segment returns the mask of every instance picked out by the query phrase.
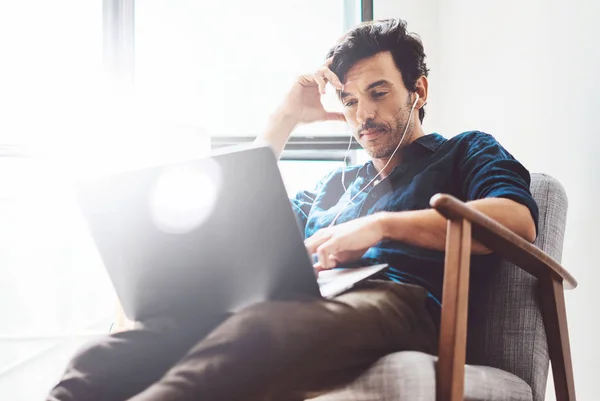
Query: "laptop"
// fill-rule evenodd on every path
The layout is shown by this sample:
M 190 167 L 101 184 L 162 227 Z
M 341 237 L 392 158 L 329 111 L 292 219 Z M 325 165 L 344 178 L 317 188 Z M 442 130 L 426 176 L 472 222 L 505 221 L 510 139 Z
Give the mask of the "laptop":
M 245 148 L 237 147 L 214 153 L 208 157 L 140 169 L 85 181 L 76 186 L 76 197 L 90 232 L 127 317 L 132 320 L 140 320 L 167 313 L 210 313 L 233 312 L 254 303 L 299 294 L 318 297 L 334 297 L 387 268 L 385 264 L 369 265 L 370 261 L 357 261 L 354 266 L 321 273 L 319 279 L 312 266 L 312 259 L 304 245 L 303 234 L 296 220 L 273 152 L 269 146 Z

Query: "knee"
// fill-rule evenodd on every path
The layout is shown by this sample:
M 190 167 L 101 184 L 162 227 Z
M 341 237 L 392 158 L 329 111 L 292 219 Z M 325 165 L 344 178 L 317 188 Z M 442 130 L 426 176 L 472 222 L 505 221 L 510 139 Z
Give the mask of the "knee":
M 232 331 L 240 338 L 253 343 L 269 342 L 275 335 L 275 328 L 276 324 L 275 319 L 269 312 L 270 307 L 266 304 L 258 304 L 239 312 L 231 317 L 232 323 Z
M 86 372 L 96 370 L 100 367 L 107 366 L 105 359 L 110 347 L 107 344 L 106 338 L 88 342 L 79 348 L 73 356 L 68 364 L 67 371 L 71 371 L 75 370 L 81 372 Z
M 289 339 L 288 330 L 290 327 L 282 316 L 282 314 L 293 315 L 292 311 L 286 311 L 285 305 L 277 305 L 276 303 L 266 302 L 251 306 L 233 315 L 218 329 L 212 333 L 210 337 L 219 338 L 226 341 L 230 347 L 234 347 L 237 351 L 245 354 L 250 352 L 265 355 L 273 355 L 285 348 L 285 344 Z

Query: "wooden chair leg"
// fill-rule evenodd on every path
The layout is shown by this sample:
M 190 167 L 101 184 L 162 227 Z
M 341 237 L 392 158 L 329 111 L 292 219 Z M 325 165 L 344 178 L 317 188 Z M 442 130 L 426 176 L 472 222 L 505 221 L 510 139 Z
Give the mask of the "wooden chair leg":
M 557 401 L 572 401 L 576 400 L 575 394 L 573 373 L 566 316 L 566 311 L 564 297 L 564 290 L 562 282 L 547 275 L 547 276 L 540 279 L 542 307 L 552 368 L 556 397 Z
M 464 392 L 464 375 L 466 347 L 468 300 L 469 274 L 471 247 L 471 223 L 463 218 L 459 220 L 449 220 L 447 233 L 442 308 L 439 349 L 439 358 L 437 363 L 436 396 L 436 401 L 456 401 L 463 400 Z

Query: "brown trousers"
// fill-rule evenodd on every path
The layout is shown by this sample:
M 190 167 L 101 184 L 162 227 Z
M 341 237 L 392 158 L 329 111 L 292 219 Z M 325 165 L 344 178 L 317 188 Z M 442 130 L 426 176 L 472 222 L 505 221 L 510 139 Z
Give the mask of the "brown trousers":
M 383 281 L 371 281 L 331 300 L 300 298 L 259 303 L 233 315 L 215 317 L 198 321 L 163 319 L 148 321 L 131 331 L 114 334 L 81 350 L 72 360 L 60 381 L 50 394 L 47 400 L 72 401 L 96 401 L 247 400 L 301 400 L 348 383 L 383 355 L 402 350 L 415 350 L 435 354 L 437 347 L 437 335 L 433 319 L 429 313 L 427 292 L 420 287 Z

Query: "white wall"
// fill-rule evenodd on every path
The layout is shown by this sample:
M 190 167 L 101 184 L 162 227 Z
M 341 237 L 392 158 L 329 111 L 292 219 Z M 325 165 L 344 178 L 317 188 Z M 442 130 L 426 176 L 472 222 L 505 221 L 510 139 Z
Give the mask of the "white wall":
M 598 341 L 598 311 L 600 304 L 594 288 L 600 280 L 600 259 L 594 247 L 600 240 L 600 213 L 594 203 L 600 194 L 600 179 L 597 172 L 600 167 L 600 157 L 595 156 L 600 146 L 600 128 L 595 115 L 600 108 L 600 50 L 594 39 L 600 37 L 600 6 L 596 1 L 516 0 L 492 1 L 470 0 L 450 0 L 412 1 L 375 0 L 375 18 L 398 17 L 407 19 L 410 29 L 422 34 L 431 70 L 431 94 L 426 129 L 450 136 L 469 129 L 483 130 L 496 136 L 507 149 L 533 172 L 549 173 L 563 182 L 569 197 L 569 211 L 562 264 L 578 279 L 580 285 L 576 290 L 566 293 L 566 300 L 577 394 L 579 400 L 600 400 L 600 393 L 595 382 L 600 373 L 600 345 Z M 550 381 L 546 399 L 554 400 L 554 392 Z
M 440 70 L 433 67 L 441 64 L 440 58 L 441 54 L 439 47 L 440 30 L 438 12 L 442 0 L 374 0 L 374 19 L 397 17 L 407 20 L 408 30 L 419 35 L 424 44 L 427 57 L 426 62 L 431 70 L 429 77 L 430 92 L 426 108 L 426 117 L 424 121 L 424 130 L 431 131 L 436 130 L 442 114 L 442 102 L 440 89 L 441 83 Z

